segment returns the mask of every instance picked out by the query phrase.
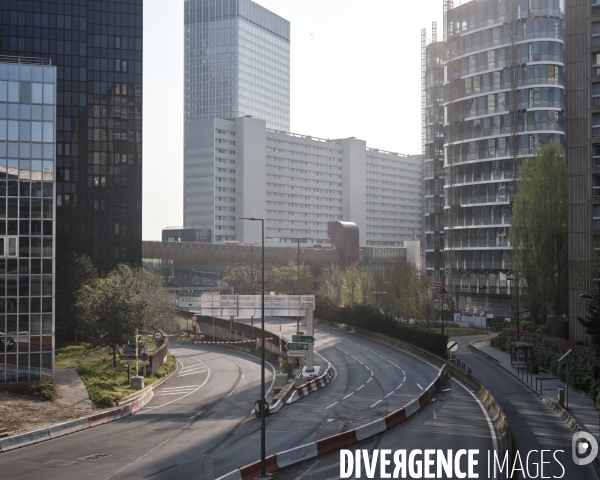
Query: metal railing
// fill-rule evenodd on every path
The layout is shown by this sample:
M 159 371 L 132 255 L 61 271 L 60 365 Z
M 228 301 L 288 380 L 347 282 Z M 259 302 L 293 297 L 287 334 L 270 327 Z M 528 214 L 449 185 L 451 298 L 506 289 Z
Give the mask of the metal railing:
M 201 308 L 206 309 L 211 308 L 218 309 L 222 308 L 251 309 L 260 309 L 262 306 L 261 295 L 221 295 L 209 293 L 204 293 L 201 297 Z M 265 309 L 290 309 L 315 310 L 315 295 L 265 295 Z
M 51 60 L 47 58 L 32 57 L 10 56 L 4 55 L 0 55 L 0 63 L 13 63 L 28 65 L 51 65 Z

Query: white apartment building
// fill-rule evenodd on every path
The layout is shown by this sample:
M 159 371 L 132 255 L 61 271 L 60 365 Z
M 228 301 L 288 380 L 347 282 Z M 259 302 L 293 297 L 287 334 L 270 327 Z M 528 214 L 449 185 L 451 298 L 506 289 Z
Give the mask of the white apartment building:
M 238 217 L 265 218 L 265 243 L 295 243 L 298 238 L 307 245 L 328 244 L 327 222 L 334 220 L 356 222 L 360 232 L 360 246 L 377 246 L 400 247 L 407 241 L 419 241 L 421 234 L 421 174 L 422 157 L 418 155 L 404 155 L 366 147 L 366 142 L 355 138 L 325 139 L 268 129 L 264 120 L 248 117 L 239 117 L 231 120 L 215 119 L 192 120 L 187 122 L 184 161 L 184 223 L 186 227 L 205 227 L 211 229 L 215 243 L 234 241 L 242 243 L 261 243 L 260 224 L 242 220 Z

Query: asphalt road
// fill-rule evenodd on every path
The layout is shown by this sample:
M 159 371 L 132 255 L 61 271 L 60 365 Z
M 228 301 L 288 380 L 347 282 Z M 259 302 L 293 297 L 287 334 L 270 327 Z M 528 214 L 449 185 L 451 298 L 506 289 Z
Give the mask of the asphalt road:
M 1 478 L 22 479 L 135 479 L 153 478 L 182 479 L 211 479 L 258 459 L 260 455 L 260 420 L 250 415 L 254 401 L 259 398 L 260 371 L 258 359 L 242 353 L 210 346 L 174 342 L 171 347 L 178 359 L 180 370 L 176 377 L 157 389 L 153 401 L 139 413 L 128 418 L 61 438 L 0 455 Z M 282 410 L 267 419 L 267 455 L 354 428 L 396 410 L 418 395 L 438 373 L 436 368 L 410 355 L 375 341 L 325 327 L 316 326 L 316 350 L 335 366 L 336 375 L 329 386 Z M 463 394 L 462 407 L 443 399 L 441 409 L 427 408 L 407 423 L 386 434 L 380 442 L 388 448 L 455 448 L 491 442 L 489 428 L 475 400 L 465 392 L 457 393 L 454 387 L 450 398 Z M 454 437 L 440 436 L 450 426 L 466 425 Z M 295 322 L 281 320 L 286 335 L 295 329 Z M 267 378 L 268 386 L 273 374 L 269 372 Z
M 527 457 L 530 451 L 530 474 L 525 470 L 524 475 L 519 473 L 519 478 L 533 478 L 534 469 L 533 462 L 540 461 L 540 450 L 556 452 L 561 465 L 550 457 L 551 462 L 544 466 L 544 476 L 558 478 L 584 480 L 597 480 L 598 476 L 591 465 L 579 466 L 573 462 L 571 450 L 573 433 L 557 413 L 544 403 L 518 379 L 494 363 L 468 348 L 470 341 L 483 336 L 465 336 L 452 338 L 460 345 L 456 353 L 462 361 L 471 366 L 473 375 L 486 387 L 495 398 L 506 416 L 515 437 L 516 443 L 525 468 Z

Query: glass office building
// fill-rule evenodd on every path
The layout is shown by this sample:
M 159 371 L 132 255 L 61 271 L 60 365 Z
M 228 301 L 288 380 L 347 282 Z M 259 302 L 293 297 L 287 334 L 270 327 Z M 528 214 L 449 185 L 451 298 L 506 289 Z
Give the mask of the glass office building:
M 508 316 L 513 302 L 507 276 L 512 271 L 512 254 L 507 235 L 511 220 L 517 173 L 523 160 L 534 156 L 539 147 L 550 142 L 565 144 L 565 71 L 564 4 L 561 0 L 492 0 L 453 2 L 446 0 L 445 23 L 446 56 L 444 63 L 444 139 L 446 215 L 444 259 L 449 275 L 448 283 L 462 311 L 492 313 L 498 316 Z
M 55 181 L 56 69 L 49 61 L 36 58 L 0 57 L 0 382 L 27 381 L 53 377 L 54 335 L 55 208 Z
M 100 273 L 106 273 L 119 263 L 141 264 L 142 180 L 142 0 L 36 0 L 32 1 L 3 1 L 0 6 L 0 55 L 49 58 L 57 70 L 56 152 L 56 250 L 58 263 L 74 251 L 80 254 L 87 253 Z
M 185 121 L 212 118 L 228 119 L 247 115 L 265 120 L 268 128 L 289 131 L 290 127 L 290 25 L 288 21 L 249 0 L 185 0 L 185 94 Z

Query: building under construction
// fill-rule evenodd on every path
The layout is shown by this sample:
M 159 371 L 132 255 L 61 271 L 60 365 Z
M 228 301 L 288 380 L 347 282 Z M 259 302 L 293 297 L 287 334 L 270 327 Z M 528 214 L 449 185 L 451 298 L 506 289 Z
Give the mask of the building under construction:
M 507 238 L 519 166 L 524 159 L 533 157 L 538 147 L 550 142 L 565 144 L 565 67 L 564 8 L 560 0 L 484 0 L 458 1 L 444 0 L 443 40 L 438 42 L 435 34 L 431 43 L 422 42 L 423 58 L 423 113 L 425 200 L 424 217 L 426 267 L 437 280 L 442 282 L 459 310 L 472 313 L 481 312 L 504 316 L 517 313 L 513 307 L 517 284 L 511 284 L 512 254 Z M 438 206 L 442 189 L 444 193 L 443 214 Z

